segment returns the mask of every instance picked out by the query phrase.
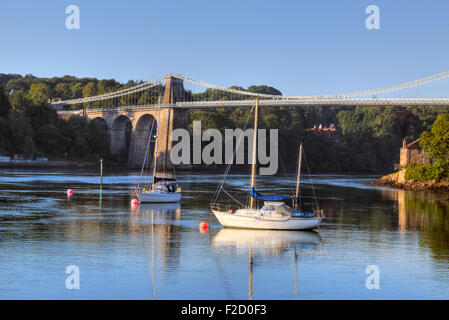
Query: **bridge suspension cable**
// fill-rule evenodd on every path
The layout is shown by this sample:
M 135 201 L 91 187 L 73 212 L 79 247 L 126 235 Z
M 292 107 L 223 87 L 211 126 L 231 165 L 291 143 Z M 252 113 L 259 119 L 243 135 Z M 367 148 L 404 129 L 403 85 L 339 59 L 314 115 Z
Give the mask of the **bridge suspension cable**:
M 164 84 L 164 77 L 160 77 L 160 78 L 142 83 L 135 86 L 123 89 L 117 91 L 95 96 L 88 97 L 75 99 L 60 101 L 54 101 L 51 103 L 55 105 L 62 104 L 79 104 L 92 102 L 111 99 L 147 90 L 154 87 L 159 86 Z
M 285 96 L 280 95 L 264 94 L 251 92 L 242 90 L 229 88 L 216 85 L 195 79 L 191 77 L 180 74 L 176 75 L 173 75 L 173 77 L 181 80 L 189 82 L 193 84 L 205 87 L 216 90 L 243 95 L 250 96 L 265 98 L 274 98 L 281 99 Z
M 436 74 L 419 79 L 398 84 L 386 87 L 360 91 L 339 94 L 323 95 L 301 96 L 290 96 L 267 94 L 255 93 L 247 91 L 223 87 L 195 79 L 181 74 L 179 75 L 173 75 L 173 77 L 198 85 L 217 90 L 244 95 L 264 98 L 268 98 L 286 100 L 316 99 L 324 98 L 325 99 L 334 98 L 341 99 L 354 97 L 373 96 L 384 93 L 393 92 L 419 86 L 441 80 L 449 77 L 449 70 L 441 73 Z
M 449 78 L 449 70 L 441 73 L 436 74 L 419 79 L 398 84 L 391 86 L 369 90 L 346 93 L 335 95 L 319 96 L 324 98 L 339 97 L 347 98 L 351 97 L 374 96 L 380 94 L 389 92 L 393 92 L 427 84 L 447 78 Z
M 257 93 L 244 90 L 229 88 L 201 81 L 185 75 L 179 74 L 176 75 L 172 74 L 167 75 L 175 78 L 199 86 L 228 93 L 251 97 L 256 97 L 265 99 L 282 100 L 293 100 L 297 101 L 302 100 L 314 101 L 327 99 L 342 100 L 366 96 L 374 96 L 389 92 L 393 92 L 419 86 L 441 80 L 449 77 L 449 71 L 444 72 L 432 75 L 416 80 L 406 82 L 386 87 L 368 90 L 347 93 L 326 95 L 298 96 L 291 96 Z M 163 76 L 154 80 L 141 83 L 135 86 L 119 90 L 118 91 L 90 97 L 60 101 L 53 101 L 52 104 L 57 105 L 66 104 L 70 105 L 87 103 L 117 98 L 127 95 L 135 94 L 155 87 L 164 85 L 164 79 L 168 76 Z

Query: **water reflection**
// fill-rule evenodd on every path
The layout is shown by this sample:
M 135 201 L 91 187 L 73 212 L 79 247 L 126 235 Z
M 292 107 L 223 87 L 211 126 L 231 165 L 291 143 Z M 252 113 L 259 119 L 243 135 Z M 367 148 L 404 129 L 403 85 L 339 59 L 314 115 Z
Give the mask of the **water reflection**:
M 318 232 L 310 231 L 285 231 L 263 230 L 252 230 L 242 229 L 222 228 L 214 237 L 212 243 L 212 248 L 222 250 L 228 253 L 244 254 L 248 254 L 248 266 L 249 270 L 248 275 L 248 299 L 252 301 L 254 292 L 253 283 L 253 275 L 254 261 L 258 255 L 265 256 L 278 256 L 284 253 L 290 249 L 294 249 L 294 264 L 295 296 L 298 300 L 298 270 L 297 265 L 298 256 L 297 249 L 314 247 L 323 243 L 321 238 Z
M 428 246 L 434 254 L 434 258 L 446 259 L 449 255 L 449 203 L 445 194 L 439 194 L 419 193 L 401 190 L 397 190 L 398 219 L 398 224 L 401 231 L 409 230 L 414 231 L 420 231 L 420 240 L 419 242 L 421 246 Z
M 130 203 L 138 176 L 120 172 L 103 180 L 101 213 L 99 209 L 98 175 L 79 172 L 26 172 L 22 174 L 0 174 L 0 298 L 11 298 L 160 299 L 231 299 L 260 298 L 264 299 L 319 298 L 342 299 L 447 298 L 449 279 L 449 195 L 400 191 L 384 188 L 356 187 L 370 181 L 366 176 L 314 176 L 321 205 L 328 214 L 319 232 L 222 229 L 214 220 L 209 234 L 199 233 L 198 224 L 209 219 L 209 201 L 221 176 L 208 173 L 181 173 L 179 177 L 185 191 L 181 204 L 145 204 L 133 209 Z M 65 267 L 70 264 L 80 265 L 83 283 L 91 289 L 76 292 L 65 290 Z M 370 264 L 379 265 L 386 280 L 381 290 L 374 292 L 365 288 L 365 267 Z M 261 186 L 285 192 L 286 184 L 277 177 L 267 177 Z M 247 184 L 248 176 L 235 174 L 236 192 Z M 306 185 L 303 191 L 304 198 L 313 199 L 313 190 Z M 70 187 L 76 192 L 69 201 L 65 190 Z M 295 176 L 285 176 L 295 182 Z
M 144 217 L 150 217 L 156 219 L 157 221 L 164 222 L 173 221 L 173 220 L 177 221 L 181 220 L 181 205 L 178 203 L 151 203 L 146 204 L 142 204 L 138 207 L 137 211 L 139 216 Z
M 260 254 L 266 256 L 277 256 L 285 252 L 290 248 L 299 247 L 309 247 L 323 242 L 318 232 L 310 231 L 286 231 L 264 230 L 258 230 L 223 228 L 213 237 L 212 247 L 235 252 L 239 254 L 246 253 L 249 248 L 252 248 L 254 254 Z

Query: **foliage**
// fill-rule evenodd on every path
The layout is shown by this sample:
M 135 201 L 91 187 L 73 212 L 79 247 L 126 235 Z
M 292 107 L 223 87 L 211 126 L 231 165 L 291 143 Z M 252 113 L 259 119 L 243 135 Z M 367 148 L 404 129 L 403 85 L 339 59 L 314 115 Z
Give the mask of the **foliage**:
M 408 180 L 423 181 L 427 181 L 436 179 L 440 179 L 442 178 L 440 169 L 439 171 L 437 167 L 437 166 L 430 164 L 411 164 L 406 168 L 405 179 Z
M 395 163 L 399 162 L 399 149 L 405 137 L 409 142 L 417 139 L 424 130 L 430 132 L 423 134 L 423 147 L 437 159 L 443 159 L 448 150 L 440 144 L 447 143 L 448 137 L 439 140 L 435 137 L 449 131 L 446 126 L 447 118 L 439 117 L 435 127 L 430 131 L 432 124 L 440 113 L 449 113 L 449 107 L 351 107 L 324 107 L 288 108 L 261 108 L 259 127 L 263 129 L 279 129 L 279 153 L 287 170 L 295 170 L 299 143 L 303 142 L 308 165 L 311 170 L 332 172 L 341 171 L 391 171 Z M 107 93 L 134 85 L 139 82 L 131 81 L 123 85 L 112 79 L 78 78 L 70 76 L 47 78 L 38 78 L 31 75 L 0 74 L 0 100 L 0 152 L 4 154 L 25 153 L 31 156 L 41 154 L 57 159 L 95 159 L 99 157 L 111 157 L 114 161 L 126 163 L 126 152 L 118 156 L 110 156 L 107 129 L 102 123 L 75 117 L 68 121 L 60 120 L 52 107 L 48 105 L 48 98 L 72 99 Z M 250 108 L 218 108 L 205 110 L 189 110 L 191 129 L 193 120 L 201 120 L 203 131 L 209 128 L 225 129 L 243 128 L 248 118 Z M 211 100 L 254 99 L 247 96 L 209 89 L 200 93 L 186 93 L 194 100 Z M 264 85 L 245 87 L 233 86 L 232 88 L 253 92 L 278 95 L 282 94 L 278 89 Z M 157 96 L 144 92 L 140 96 L 132 97 L 132 102 L 123 95 L 121 103 L 156 103 Z M 411 168 L 409 175 L 418 174 L 425 177 L 439 176 L 437 169 L 422 168 Z M 336 129 L 334 133 L 307 130 L 320 123 L 324 126 L 335 125 Z M 100 103 L 93 102 L 88 107 L 101 107 Z M 252 116 L 247 127 L 252 128 Z M 445 169 L 442 163 L 439 170 Z
M 67 121 L 60 119 L 53 108 L 45 102 L 37 104 L 22 90 L 17 91 L 8 98 L 4 91 L 0 89 L 0 155 L 10 155 L 19 154 L 27 158 L 31 158 L 44 155 L 51 158 L 60 159 L 66 158 L 71 159 L 95 159 L 108 156 L 109 139 L 105 127 L 94 122 L 88 123 L 86 119 L 79 117 L 74 117 Z
M 1 116 L 4 120 L 6 118 L 11 108 L 11 107 L 8 96 L 5 94 L 4 87 L 0 85 L 0 118 Z
M 449 161 L 449 114 L 440 114 L 437 118 L 432 127 L 431 131 L 423 131 L 421 138 L 420 145 L 431 157 L 436 163 L 443 163 Z
M 83 95 L 83 97 L 87 97 L 94 96 L 97 94 L 97 88 L 94 82 L 88 82 L 90 83 L 86 84 L 82 91 Z
M 430 131 L 424 131 L 421 136 L 420 145 L 432 159 L 434 163 L 422 165 L 413 164 L 407 167 L 405 178 L 408 179 L 420 181 L 426 181 L 435 179 L 440 180 L 445 180 L 449 179 L 449 114 L 439 114 Z
M 55 88 L 55 92 L 56 96 L 63 100 L 70 99 L 72 96 L 72 92 L 69 84 L 64 82 L 60 82 L 62 83 L 58 83 Z
M 46 103 L 48 100 L 50 96 L 49 89 L 47 85 L 43 83 L 34 83 L 36 84 L 32 84 L 28 93 L 28 96 L 31 101 L 35 104 L 39 104 Z

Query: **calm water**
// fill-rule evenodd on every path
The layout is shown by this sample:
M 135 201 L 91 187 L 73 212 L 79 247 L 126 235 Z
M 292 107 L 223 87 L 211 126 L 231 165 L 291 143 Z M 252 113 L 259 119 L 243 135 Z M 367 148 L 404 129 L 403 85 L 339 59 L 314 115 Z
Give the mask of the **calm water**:
M 133 188 L 138 178 L 136 173 L 109 173 L 104 179 L 102 208 L 99 204 L 98 178 L 95 174 L 78 171 L 13 171 L 1 170 L 0 178 L 0 298 L 57 299 L 284 299 L 388 299 L 449 298 L 449 195 L 417 193 L 370 187 L 363 185 L 376 177 L 347 175 L 316 175 L 304 184 L 304 195 L 312 200 L 311 183 L 315 185 L 318 198 L 328 215 L 318 232 L 282 232 L 221 229 L 214 218 L 210 233 L 199 233 L 198 225 L 209 217 L 208 205 L 220 178 L 220 174 L 188 173 L 177 174 L 183 190 L 183 198 L 181 204 L 143 205 L 134 211 L 130 206 Z M 289 191 L 289 183 L 294 183 L 294 176 L 265 177 L 260 191 Z M 244 201 L 249 177 L 243 175 L 231 175 L 226 189 Z M 80 290 L 66 290 L 66 268 L 71 264 L 80 268 Z M 365 268 L 376 264 L 380 270 L 380 290 L 367 290 Z M 74 197 L 68 201 L 64 192 L 70 187 L 75 191 Z

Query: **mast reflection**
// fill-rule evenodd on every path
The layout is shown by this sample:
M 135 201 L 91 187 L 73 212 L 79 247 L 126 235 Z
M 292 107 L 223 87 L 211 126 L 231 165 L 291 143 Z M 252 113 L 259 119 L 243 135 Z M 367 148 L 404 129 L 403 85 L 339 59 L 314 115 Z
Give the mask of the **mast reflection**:
M 313 248 L 317 245 L 322 244 L 322 240 L 318 232 L 310 231 L 285 231 L 263 230 L 234 229 L 230 228 L 222 228 L 215 236 L 212 241 L 212 248 L 217 249 L 236 252 L 238 254 L 249 254 L 248 295 L 248 299 L 252 301 L 254 292 L 253 283 L 254 276 L 253 272 L 255 256 L 259 255 L 266 256 L 278 256 L 293 248 L 294 250 L 293 258 L 294 264 L 295 296 L 298 300 L 298 273 L 297 262 L 298 258 L 297 249 L 309 247 Z
M 157 263 L 158 249 L 160 252 L 160 258 L 164 269 L 167 264 L 179 264 L 179 250 L 176 250 L 173 240 L 178 239 L 181 233 L 179 225 L 172 223 L 181 220 L 181 207 L 179 203 L 162 203 L 160 204 L 152 203 L 150 204 L 143 204 L 138 208 L 137 212 L 139 219 L 149 220 L 151 224 L 150 236 L 151 238 L 151 255 L 152 265 L 151 272 L 153 292 L 153 300 L 157 299 L 157 273 L 158 267 Z

